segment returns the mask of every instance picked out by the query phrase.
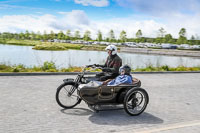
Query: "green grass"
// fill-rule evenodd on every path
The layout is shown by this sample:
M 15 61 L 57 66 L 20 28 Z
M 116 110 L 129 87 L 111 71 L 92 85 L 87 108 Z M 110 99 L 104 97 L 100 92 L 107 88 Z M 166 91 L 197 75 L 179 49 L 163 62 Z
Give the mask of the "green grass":
M 92 45 L 75 44 L 65 43 L 48 42 L 44 42 L 37 40 L 39 41 L 27 40 L 19 40 L 13 39 L 9 40 L 4 39 L 0 39 L 0 43 L 5 44 L 15 45 L 26 46 L 33 46 L 33 49 L 40 50 L 49 50 L 53 51 L 62 50 L 74 49 L 79 50 L 105 50 L 105 47 L 107 46 L 94 45 L 96 46 Z
M 56 43 L 46 42 L 41 43 L 43 44 L 36 45 L 32 48 L 38 50 L 62 50 L 75 49 L 79 50 L 84 47 L 84 45 L 76 44 L 62 43 Z
M 97 51 L 101 50 L 99 51 L 105 51 L 106 46 L 96 45 L 86 45 L 81 49 L 86 50 L 99 50 Z
M 17 65 L 12 65 L 0 64 L 0 72 L 81 72 L 82 70 L 82 68 L 81 67 L 77 67 L 61 68 L 59 69 L 56 67 L 54 62 L 43 62 L 45 63 L 41 66 L 27 67 L 21 64 Z M 200 66 L 196 67 L 186 67 L 182 66 L 176 67 L 172 67 L 166 66 L 168 65 L 158 67 L 154 67 L 151 65 L 148 66 L 144 68 L 141 68 L 133 69 L 132 72 L 147 72 L 162 71 L 160 72 L 167 71 L 200 71 Z M 98 69 L 96 70 L 91 70 L 91 72 L 99 72 L 100 70 Z
M 158 67 L 154 67 L 151 65 L 148 66 L 144 68 L 137 68 L 131 71 L 138 72 L 149 72 L 162 71 L 160 72 L 165 71 L 200 71 L 200 66 L 194 67 L 186 67 L 182 66 L 174 67 L 170 67 L 166 65 Z
M 0 43 L 14 45 L 28 46 L 33 46 L 43 43 L 40 41 L 26 40 L 20 40 L 13 39 L 9 40 L 0 40 Z

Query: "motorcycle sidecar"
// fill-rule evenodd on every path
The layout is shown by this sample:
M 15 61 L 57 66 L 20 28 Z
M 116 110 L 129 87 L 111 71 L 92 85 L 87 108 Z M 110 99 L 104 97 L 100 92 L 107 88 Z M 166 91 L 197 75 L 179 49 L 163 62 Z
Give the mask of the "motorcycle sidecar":
M 86 85 L 79 89 L 78 93 L 82 100 L 83 100 L 90 105 L 94 105 L 117 104 L 123 104 L 125 110 L 128 114 L 133 115 L 138 115 L 142 113 L 145 110 L 148 103 L 149 99 L 147 92 L 144 89 L 140 88 L 141 83 L 139 79 L 134 78 L 134 80 L 133 84 L 122 84 L 117 86 L 113 86 L 101 85 L 97 87 L 88 86 Z

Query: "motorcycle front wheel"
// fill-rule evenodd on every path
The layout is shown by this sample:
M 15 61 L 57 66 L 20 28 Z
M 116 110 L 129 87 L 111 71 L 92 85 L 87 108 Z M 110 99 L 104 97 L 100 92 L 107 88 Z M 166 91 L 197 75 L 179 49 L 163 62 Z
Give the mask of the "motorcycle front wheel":
M 74 107 L 81 102 L 81 100 L 78 95 L 77 92 L 77 87 L 76 87 L 74 82 L 67 82 L 62 84 L 57 88 L 56 95 L 56 100 L 58 104 L 62 107 L 66 109 L 69 109 Z

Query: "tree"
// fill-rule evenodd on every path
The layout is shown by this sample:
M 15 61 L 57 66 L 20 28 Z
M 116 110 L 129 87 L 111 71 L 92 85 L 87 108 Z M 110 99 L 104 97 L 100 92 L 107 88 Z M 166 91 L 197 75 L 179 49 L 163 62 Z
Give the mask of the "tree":
M 192 35 L 190 40 L 195 40 L 195 39 L 194 35 Z
M 75 39 L 76 40 L 81 38 L 80 33 L 79 31 L 75 31 L 74 37 Z
M 50 34 L 50 38 L 51 40 L 55 39 L 55 34 L 51 29 Z
M 115 38 L 114 31 L 111 29 L 108 36 L 109 40 L 109 42 L 111 42 L 115 41 Z
M 43 40 L 48 40 L 48 36 L 46 30 L 44 30 L 43 36 Z
M 30 34 L 28 30 L 26 30 L 25 33 L 25 39 L 31 39 L 29 38 Z
M 161 37 L 157 37 L 155 40 L 155 43 L 160 44 L 162 43 L 162 38 Z
M 97 34 L 97 41 L 102 41 L 103 39 L 102 38 L 102 34 L 100 30 L 99 30 Z
M 192 45 L 194 45 L 196 41 L 195 40 L 194 34 L 193 36 L 192 34 L 190 41 L 188 42 Z
M 158 31 L 158 37 L 164 38 L 163 37 L 165 36 L 166 32 L 162 26 Z
M 171 34 L 166 34 L 164 38 L 164 42 L 166 43 L 170 43 L 173 38 Z
M 165 37 L 164 39 L 166 32 L 162 26 L 158 31 L 158 36 L 155 41 L 157 42 L 155 43 L 161 43 L 159 44 L 164 43 L 165 43 Z
M 187 39 L 184 37 L 180 36 L 177 41 L 177 44 L 187 44 Z
M 30 38 L 31 40 L 35 40 L 36 38 L 36 34 L 32 31 L 30 34 Z
M 65 39 L 68 40 L 70 40 L 71 36 L 71 31 L 69 30 L 67 30 Z
M 25 39 L 25 34 L 21 32 L 19 35 L 20 39 Z
M 141 38 L 142 36 L 142 31 L 139 29 L 136 33 L 136 38 Z
M 177 44 L 186 44 L 187 42 L 186 33 L 186 29 L 185 28 L 181 28 L 181 30 L 179 32 L 179 37 L 177 41 Z
M 42 38 L 40 31 L 38 31 L 36 35 L 36 39 L 39 40 L 43 39 Z
M 181 28 L 181 30 L 179 32 L 179 37 L 186 37 L 186 29 L 185 28 Z
M 63 31 L 60 31 L 58 34 L 58 39 L 62 40 L 65 39 L 65 35 L 64 35 Z
M 91 36 L 91 32 L 88 30 L 86 31 L 85 31 L 84 35 L 83 40 L 87 41 L 91 39 L 90 36 Z
M 121 42 L 125 42 L 127 40 L 126 35 L 126 33 L 123 29 L 120 34 L 120 38 Z
M 19 34 L 15 33 L 13 37 L 13 38 L 18 40 L 19 38 L 20 40 Z M 0 34 L 0 39 L 1 37 L 1 32 Z
M 15 36 L 11 33 L 7 32 L 3 32 L 1 36 L 3 39 L 10 39 L 14 37 Z
M 107 36 L 105 40 L 107 42 L 109 42 L 109 38 Z

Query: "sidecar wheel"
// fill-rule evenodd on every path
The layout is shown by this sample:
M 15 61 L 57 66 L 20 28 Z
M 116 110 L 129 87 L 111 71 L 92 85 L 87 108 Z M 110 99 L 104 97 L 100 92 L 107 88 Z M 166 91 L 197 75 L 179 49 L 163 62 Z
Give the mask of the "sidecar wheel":
M 143 89 L 141 88 L 136 87 L 138 88 L 133 88 L 127 92 L 127 93 L 124 99 L 124 108 L 125 110 L 129 115 L 136 116 L 140 114 L 146 109 L 149 99 L 148 93 Z
M 66 109 L 72 108 L 74 107 L 81 102 L 81 100 L 78 95 L 77 92 L 77 88 L 75 88 L 74 92 L 71 95 L 70 93 L 71 89 L 77 86 L 75 86 L 75 83 L 73 82 L 69 82 L 67 83 L 68 82 L 61 84 L 57 89 L 56 96 L 56 100 L 58 104 L 62 107 Z

